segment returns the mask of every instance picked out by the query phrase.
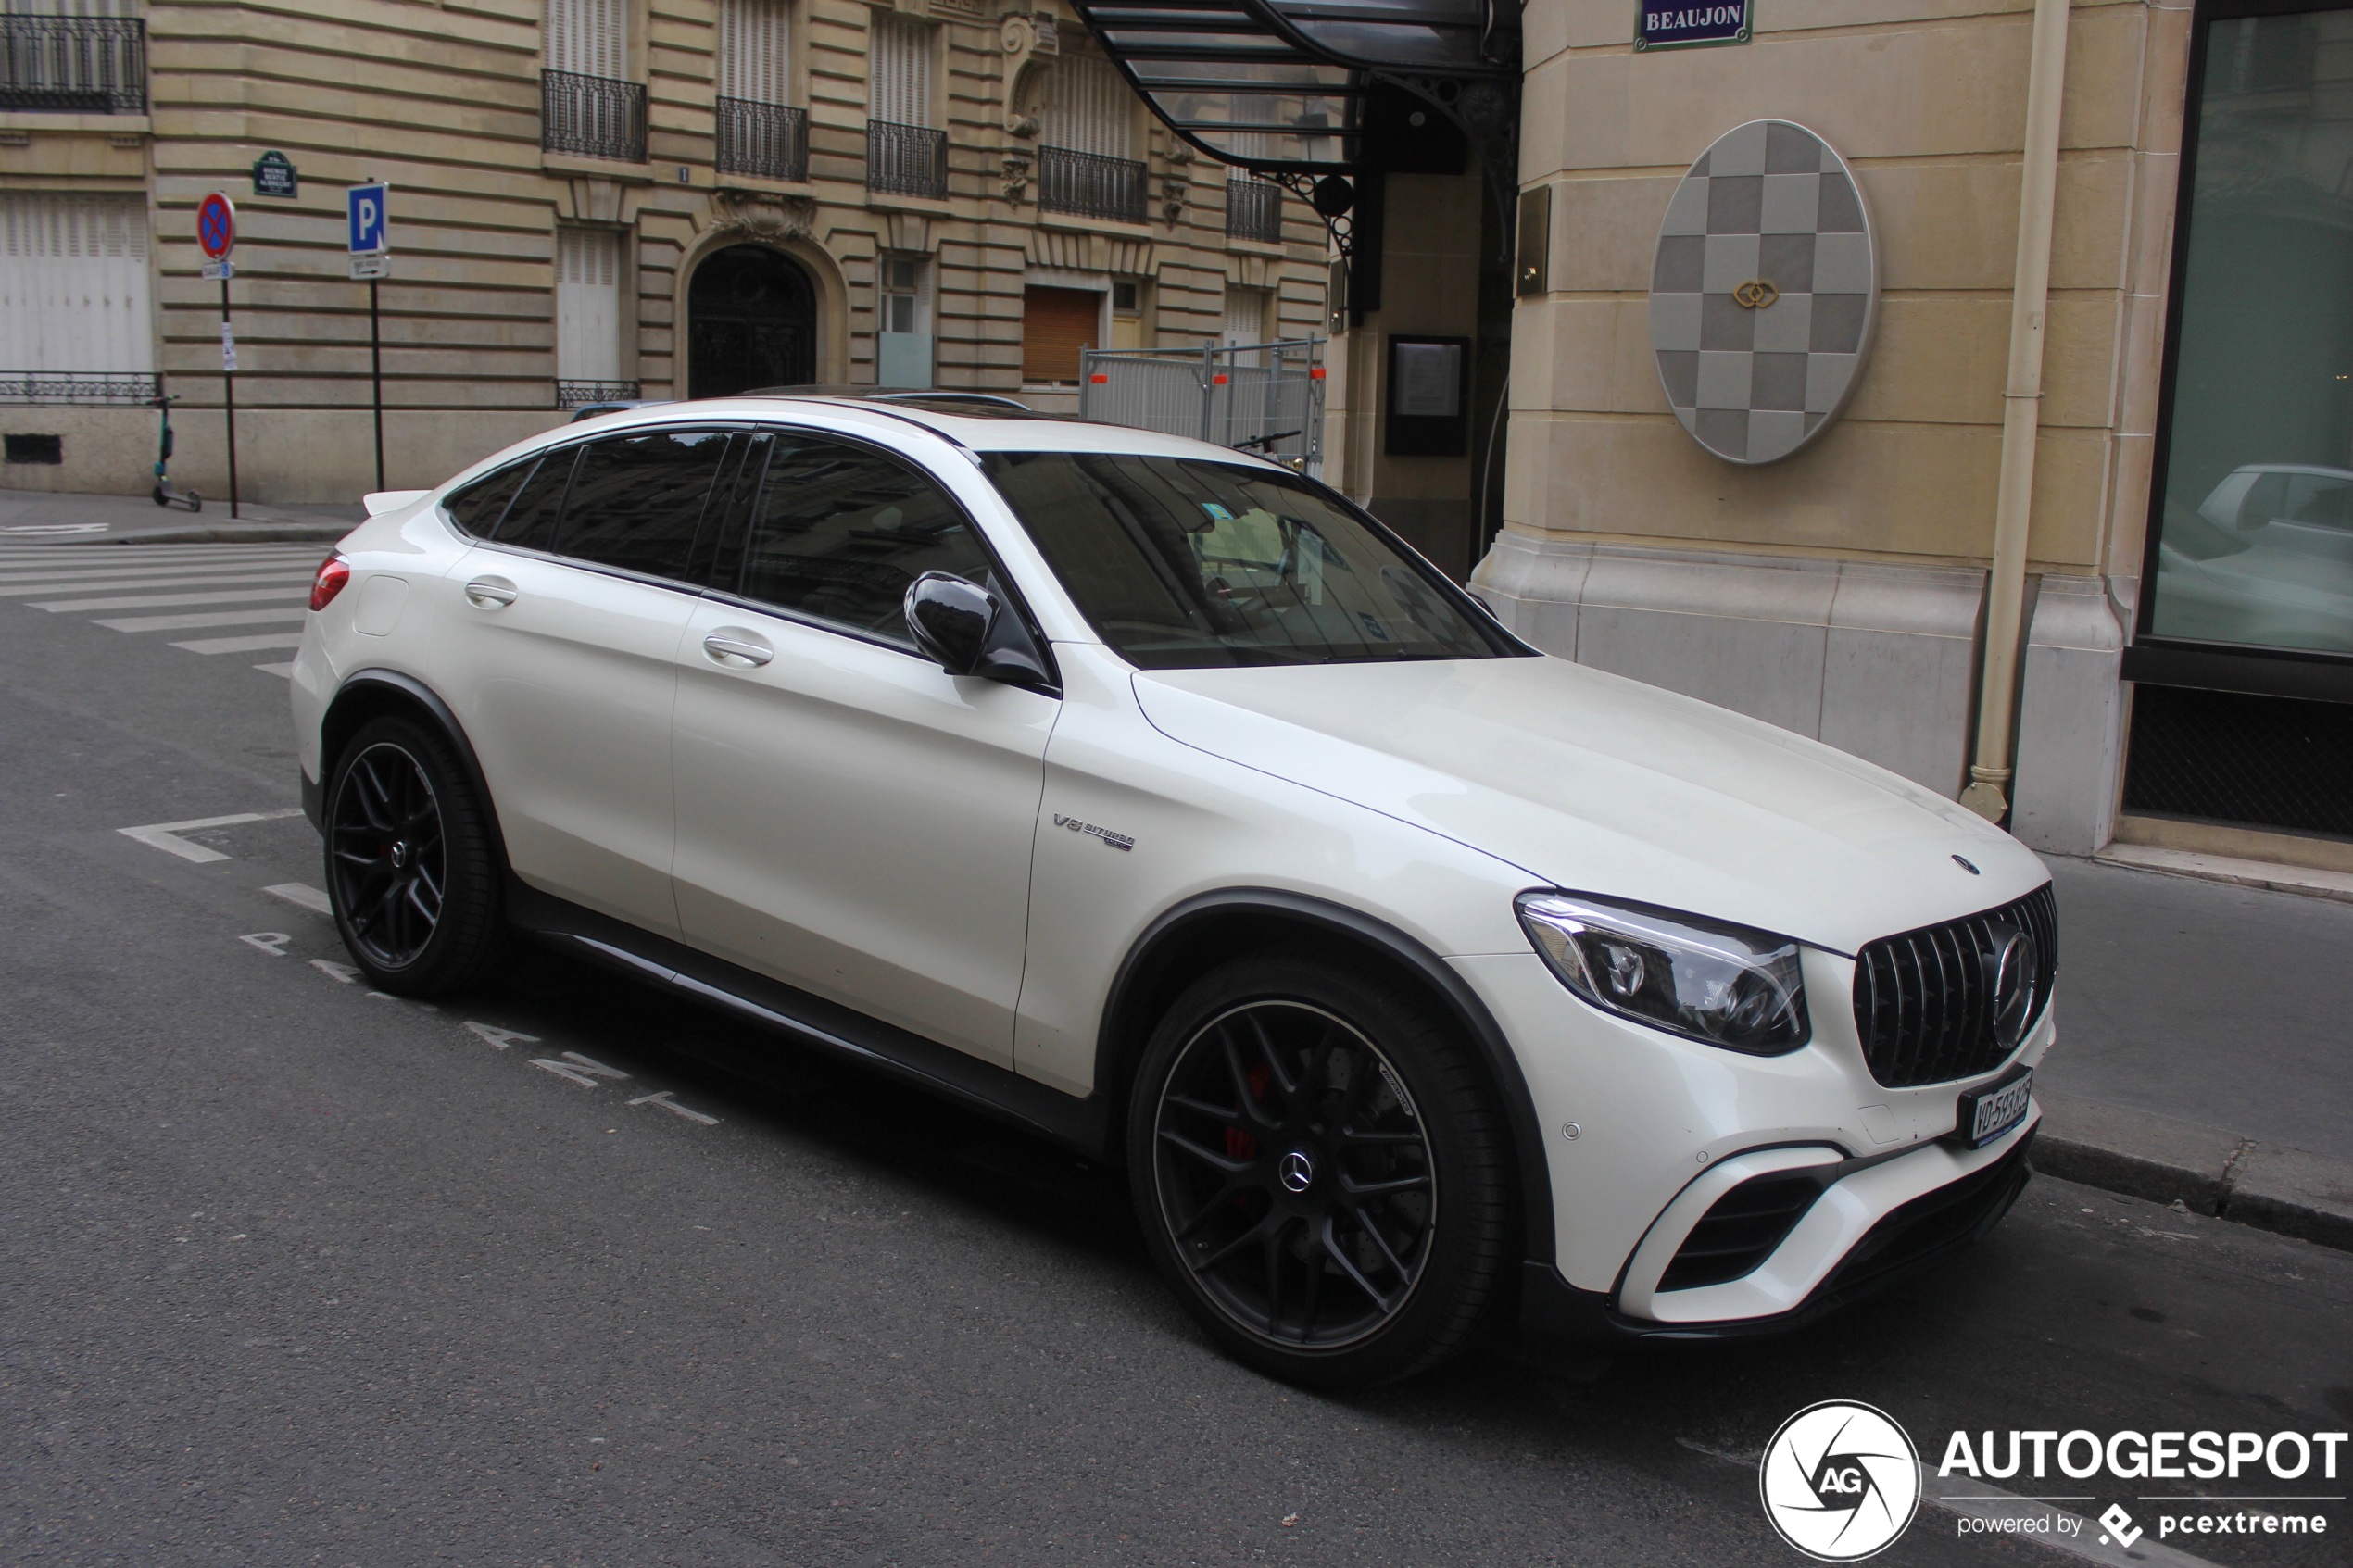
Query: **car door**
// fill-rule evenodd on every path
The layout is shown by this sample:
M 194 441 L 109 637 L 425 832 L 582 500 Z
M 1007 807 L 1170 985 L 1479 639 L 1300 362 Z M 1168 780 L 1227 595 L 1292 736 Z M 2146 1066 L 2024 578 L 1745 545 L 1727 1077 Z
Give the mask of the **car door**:
M 482 761 L 514 872 L 528 884 L 645 928 L 675 936 L 679 926 L 669 878 L 675 822 L 669 744 L 679 643 L 698 598 L 689 578 L 706 503 L 733 438 L 724 430 L 656 430 L 550 449 L 505 509 L 490 536 L 458 564 L 438 630 L 442 686 Z
M 1000 1065 L 1009 1066 L 1024 953 L 1031 852 L 1042 790 L 1043 752 L 1060 705 L 1051 696 L 949 673 L 916 652 L 900 608 L 908 583 L 929 570 L 989 581 L 992 563 L 971 521 L 937 483 L 898 457 L 834 437 L 778 431 L 754 439 L 765 472 L 739 548 L 723 545 L 709 596 L 694 612 L 680 649 L 674 754 L 679 827 L 674 881 L 685 935 L 704 950 Z

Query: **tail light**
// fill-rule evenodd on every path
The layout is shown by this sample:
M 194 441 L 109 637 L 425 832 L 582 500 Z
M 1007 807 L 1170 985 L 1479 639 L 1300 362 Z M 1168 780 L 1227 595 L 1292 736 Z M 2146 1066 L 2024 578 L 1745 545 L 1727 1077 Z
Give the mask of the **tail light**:
M 309 608 L 313 611 L 322 610 L 332 602 L 349 581 L 351 570 L 340 556 L 331 556 L 321 562 L 312 583 L 309 599 Z

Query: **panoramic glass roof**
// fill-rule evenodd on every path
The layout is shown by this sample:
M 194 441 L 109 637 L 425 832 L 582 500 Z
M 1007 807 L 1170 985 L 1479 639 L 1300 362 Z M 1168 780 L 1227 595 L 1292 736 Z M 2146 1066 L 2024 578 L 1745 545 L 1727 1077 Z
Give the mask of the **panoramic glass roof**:
M 1356 165 L 1361 147 L 1368 75 L 1460 77 L 1508 73 L 1512 68 L 1486 59 L 1480 48 L 1488 13 L 1481 0 L 1073 0 L 1082 19 L 1159 116 L 1188 141 L 1225 162 L 1269 171 L 1343 170 Z

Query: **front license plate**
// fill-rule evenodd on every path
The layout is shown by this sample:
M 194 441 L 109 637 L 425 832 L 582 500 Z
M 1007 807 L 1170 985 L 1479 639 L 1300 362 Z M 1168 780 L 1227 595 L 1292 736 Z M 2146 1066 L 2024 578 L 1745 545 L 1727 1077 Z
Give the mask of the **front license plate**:
M 1955 1135 L 1971 1148 L 1981 1148 L 2007 1134 L 2023 1120 L 2030 1109 L 2032 1069 L 2020 1068 L 2011 1076 L 1959 1095 Z

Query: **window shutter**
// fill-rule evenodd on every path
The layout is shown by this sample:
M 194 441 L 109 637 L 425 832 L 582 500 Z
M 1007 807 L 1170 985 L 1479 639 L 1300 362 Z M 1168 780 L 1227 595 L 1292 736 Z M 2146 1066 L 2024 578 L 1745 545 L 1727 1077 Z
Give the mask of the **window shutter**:
M 1124 159 L 1133 158 L 1133 99 L 1126 84 L 1109 62 L 1088 56 L 1066 54 L 1054 63 L 1049 74 L 1040 138 L 1045 144 L 1069 150 Z
M 1101 346 L 1101 295 L 1093 291 L 1050 287 L 1029 287 L 1024 293 L 1023 380 L 1026 383 L 1077 383 L 1081 377 L 1081 349 Z
M 1255 345 L 1266 342 L 1266 295 L 1263 290 L 1229 287 L 1226 294 L 1224 341 L 1227 346 Z
M 621 381 L 621 235 L 615 232 L 565 226 L 558 229 L 557 287 L 557 375 L 559 380 L 590 382 Z
M 9 370 L 145 373 L 154 370 L 153 320 L 147 261 L 148 219 L 144 196 L 65 192 L 0 191 L 0 366 Z
M 720 14 L 720 95 L 778 106 L 790 102 L 790 25 L 788 0 L 723 0 Z
M 923 23 L 887 12 L 875 12 L 871 45 L 870 119 L 884 122 L 927 128 L 931 125 L 931 64 L 930 30 Z
M 547 0 L 544 46 L 547 69 L 620 81 L 626 78 L 626 0 Z

